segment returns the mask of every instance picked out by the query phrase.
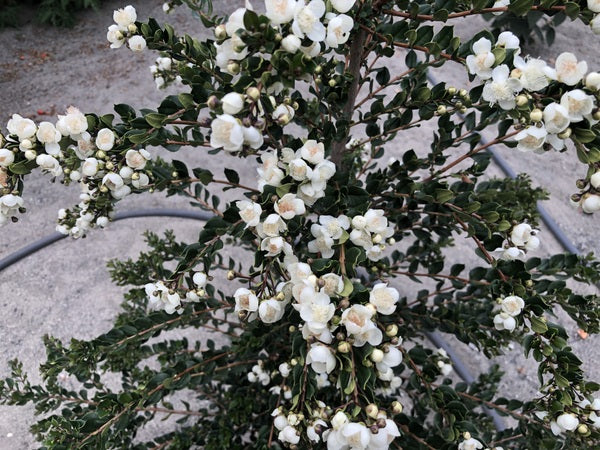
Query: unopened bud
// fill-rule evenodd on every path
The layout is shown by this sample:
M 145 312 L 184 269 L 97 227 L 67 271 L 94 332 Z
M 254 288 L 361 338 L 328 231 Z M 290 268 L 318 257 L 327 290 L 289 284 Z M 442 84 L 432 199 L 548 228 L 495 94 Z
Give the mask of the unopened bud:
M 246 90 L 246 95 L 247 93 L 248 97 L 255 101 L 259 99 L 260 95 L 260 90 L 256 87 L 250 87 Z
M 456 94 L 457 90 L 455 87 L 448 87 L 447 90 L 448 94 L 452 95 L 452 96 Z
M 585 434 L 589 433 L 589 427 L 585 424 L 580 424 L 577 429 L 578 433 L 581 434 L 585 435 Z
M 140 174 L 138 172 L 134 172 L 131 177 L 132 180 L 138 180 L 140 178 Z
M 333 78 L 328 81 L 328 85 L 331 87 L 335 87 L 337 85 L 337 81 Z
M 227 273 L 227 280 L 231 280 L 230 281 L 234 279 L 235 277 L 235 272 L 233 270 L 229 270 Z
M 109 189 L 108 188 L 107 186 L 103 185 L 101 187 L 100 185 L 99 191 L 103 193 L 107 193 Z
M 377 418 L 377 415 L 379 411 L 378 407 L 375 404 L 371 403 L 365 407 L 365 412 L 369 417 L 373 418 Z
M 397 401 L 395 401 L 391 403 L 392 411 L 394 414 L 398 414 L 402 413 L 403 409 L 403 407 L 401 403 Z
M 97 159 L 105 159 L 107 155 L 106 154 L 103 150 L 98 150 L 95 155 Z
M 215 36 L 218 40 L 222 40 L 227 38 L 228 35 L 227 34 L 226 28 L 224 24 L 220 24 L 214 29 Z
M 391 325 L 387 325 L 385 331 L 386 336 L 391 337 L 393 337 L 397 335 L 398 333 L 398 326 L 395 324 L 389 324 Z
M 366 307 L 373 315 L 376 314 L 377 310 L 375 306 L 373 304 L 369 303 L 370 304 L 365 305 L 365 309 Z
M 567 128 L 562 132 L 557 135 L 560 139 L 567 139 L 571 136 L 572 132 L 572 130 L 571 128 Z
M 137 26 L 133 23 L 132 23 L 128 25 L 128 31 L 133 34 L 137 32 L 138 30 Z
M 528 102 L 528 100 L 526 96 L 521 94 L 516 97 L 516 102 L 517 106 L 521 107 L 527 104 Z
M 113 168 L 114 170 L 114 164 L 110 161 L 109 161 L 105 164 L 105 168 L 110 171 L 112 171 Z
M 214 110 L 215 109 L 219 106 L 220 102 L 220 101 L 215 95 L 211 95 L 207 100 L 207 105 L 210 109 Z
M 530 112 L 530 120 L 533 122 L 540 122 L 543 118 L 543 113 L 540 109 L 536 108 Z
M 343 341 L 343 342 L 338 343 L 337 350 L 340 353 L 345 354 L 350 352 L 351 350 L 351 346 L 347 341 Z
M 235 62 L 230 62 L 227 66 L 227 71 L 232 74 L 238 74 L 240 71 L 240 67 L 239 63 Z
M 447 109 L 445 105 L 439 105 L 436 112 L 437 112 L 438 115 L 443 115 L 447 113 Z
M 27 150 L 24 155 L 27 160 L 31 161 L 36 159 L 37 155 L 36 151 L 32 150 Z
M 468 91 L 465 89 L 460 89 L 459 94 L 460 96 L 464 98 L 468 97 Z
M 373 349 L 372 354 L 371 352 L 370 358 L 373 362 L 377 363 L 382 361 L 384 357 L 384 353 L 382 350 L 375 348 L 377 349 Z

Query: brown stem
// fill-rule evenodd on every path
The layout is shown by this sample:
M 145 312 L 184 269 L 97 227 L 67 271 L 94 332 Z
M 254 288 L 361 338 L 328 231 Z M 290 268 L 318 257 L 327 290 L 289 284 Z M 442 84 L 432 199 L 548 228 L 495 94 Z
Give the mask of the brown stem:
M 359 88 L 360 72 L 361 66 L 363 62 L 363 49 L 366 41 L 367 35 L 366 31 L 361 27 L 355 35 L 349 52 L 350 58 L 348 72 L 352 75 L 353 79 L 348 89 L 346 104 L 339 119 L 351 120 L 355 107 L 355 103 Z M 344 138 L 341 140 L 333 143 L 330 157 L 331 161 L 335 163 L 337 167 L 340 167 L 343 157 L 345 151 L 346 139 Z
M 384 10 L 383 12 L 390 15 L 400 17 L 424 21 L 442 21 L 444 22 L 449 19 L 462 18 L 472 15 L 477 15 L 489 13 L 509 11 L 509 7 L 492 7 L 494 8 L 472 9 L 456 13 L 448 14 L 447 19 L 445 20 L 435 19 L 433 15 L 423 15 L 421 14 L 413 15 L 407 12 L 391 10 Z M 529 9 L 533 11 L 563 11 L 567 8 L 564 6 L 560 6 L 544 7 L 536 5 Z

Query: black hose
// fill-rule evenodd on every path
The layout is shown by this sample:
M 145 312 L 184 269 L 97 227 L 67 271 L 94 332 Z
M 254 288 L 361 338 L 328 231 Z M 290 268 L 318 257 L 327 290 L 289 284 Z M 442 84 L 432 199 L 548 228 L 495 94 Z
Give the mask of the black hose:
M 152 217 L 172 217 L 192 219 L 206 221 L 214 216 L 205 212 L 199 212 L 171 209 L 143 209 L 117 213 L 111 221 L 116 221 L 133 218 Z M 57 232 L 53 233 L 34 242 L 18 250 L 4 258 L 0 259 L 0 272 L 22 259 L 68 236 Z

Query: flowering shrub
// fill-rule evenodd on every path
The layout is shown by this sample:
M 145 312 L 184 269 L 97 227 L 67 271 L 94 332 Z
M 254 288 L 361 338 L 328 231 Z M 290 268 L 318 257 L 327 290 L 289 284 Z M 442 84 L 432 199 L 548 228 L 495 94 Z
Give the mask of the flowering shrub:
M 246 5 L 225 18 L 213 17 L 208 0 L 166 2 L 165 11 L 186 2 L 214 32 L 214 40 L 201 41 L 152 20 L 140 23 L 132 6 L 116 10 L 106 36 L 113 49 L 159 52 L 151 71 L 158 88 L 175 83 L 183 93 L 166 97 L 155 111 L 116 105 L 117 116 L 86 114 L 72 106 L 54 122 L 38 122 L 13 114 L 0 150 L 0 221 L 17 221 L 26 206 L 21 196 L 27 175 L 36 168 L 82 188 L 81 203 L 58 213 L 58 231 L 76 238 L 109 225 L 116 204 L 127 195 L 158 191 L 187 196 L 212 215 L 195 243 L 178 242 L 172 234 L 146 236 L 150 249 L 136 260 L 110 262 L 112 277 L 119 284 L 132 286 L 113 330 L 91 341 L 72 340 L 68 346 L 48 337 L 48 361 L 42 365 L 44 384 L 31 385 L 17 360 L 11 362 L 13 375 L 0 383 L 0 400 L 11 404 L 36 403 L 37 411 L 50 414 L 32 428 L 47 448 L 248 448 L 384 449 L 389 448 L 597 448 L 600 442 L 600 385 L 585 379 L 580 360 L 572 353 L 565 329 L 549 319 L 555 309 L 563 309 L 587 334 L 599 332 L 598 296 L 577 292 L 578 283 L 598 283 L 600 266 L 594 258 L 561 253 L 545 259 L 527 254 L 540 246 L 536 202 L 546 196 L 525 177 L 492 180 L 484 175 L 490 161 L 485 149 L 494 144 L 534 153 L 573 152 L 587 169 L 572 197 L 573 205 L 590 214 L 600 209 L 600 114 L 597 107 L 600 76 L 571 53 L 558 54 L 554 66 L 522 54 L 518 37 L 508 31 L 495 36 L 485 30 L 463 43 L 445 21 L 490 12 L 561 12 L 595 26 L 596 3 L 515 1 L 498 6 L 488 2 L 458 3 L 369 0 L 265 0 L 263 15 Z M 496 391 L 502 374 L 496 366 L 470 385 L 456 381 L 447 353 L 424 342 L 424 331 L 448 332 L 491 358 L 516 343 L 538 364 L 539 394 L 527 401 L 504 397 Z M 154 156 L 155 146 L 176 152 L 196 147 L 258 162 L 256 184 L 246 186 L 234 169 L 224 168 L 224 179 L 203 168 Z M 384 161 L 395 136 L 424 122 L 435 128 L 429 143 Z M 428 68 L 460 63 L 476 85 L 470 91 L 427 81 Z M 176 428 L 142 442 L 137 430 L 164 414 L 178 417 Z M 467 238 L 481 262 L 469 264 L 452 250 L 455 239 Z M 497 430 L 482 405 L 512 419 L 505 430 Z M 237 200 L 221 205 L 213 187 L 236 192 Z M 403 56 L 407 70 L 392 74 L 385 62 Z M 209 329 L 215 339 L 198 340 L 197 329 Z M 109 373 L 119 374 L 121 383 L 106 382 Z M 61 381 L 72 376 L 76 390 Z M 496 136 L 483 144 L 483 133 Z

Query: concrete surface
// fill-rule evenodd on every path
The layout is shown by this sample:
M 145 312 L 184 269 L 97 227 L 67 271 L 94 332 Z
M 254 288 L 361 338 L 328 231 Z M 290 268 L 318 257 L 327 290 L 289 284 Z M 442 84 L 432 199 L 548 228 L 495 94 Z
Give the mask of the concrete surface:
M 110 50 L 105 39 L 106 27 L 111 24 L 112 10 L 130 3 L 135 6 L 141 19 L 151 16 L 174 25 L 177 31 L 200 35 L 202 26 L 182 9 L 166 18 L 161 9 L 162 1 L 110 1 L 104 2 L 100 12 L 84 12 L 74 30 L 67 30 L 27 25 L 20 29 L 0 31 L 0 93 L 0 122 L 3 128 L 13 112 L 33 117 L 37 110 L 62 112 L 71 103 L 85 111 L 109 113 L 114 103 L 128 103 L 136 107 L 155 107 L 163 96 L 163 92 L 157 92 L 148 69 L 157 55 L 149 51 L 137 56 L 126 49 Z M 0 305 L 5 309 L 0 321 L 0 376 L 8 373 L 6 361 L 19 356 L 34 380 L 38 380 L 37 365 L 45 358 L 41 337 L 48 333 L 65 340 L 71 337 L 90 338 L 108 330 L 117 312 L 123 290 L 111 284 L 105 266 L 107 259 L 134 257 L 144 248 L 141 229 L 159 231 L 173 228 L 180 239 L 194 240 L 202 224 L 184 220 L 136 219 L 112 224 L 105 232 L 92 232 L 86 240 L 65 240 L 28 258 L 0 273 Z M 553 199 L 545 205 L 579 249 L 596 252 L 600 247 L 596 234 L 598 219 L 577 213 L 568 205 L 568 197 L 574 190 L 574 180 L 585 173 L 572 151 L 565 154 L 530 155 L 504 148 L 503 154 L 517 170 L 530 172 L 534 181 L 550 191 Z M 10 254 L 28 243 L 53 231 L 57 209 L 77 203 L 78 190 L 50 184 L 46 177 L 29 177 L 24 195 L 28 210 L 18 224 L 4 228 L 0 238 L 0 257 Z M 553 49 L 531 48 L 531 54 L 551 57 L 577 46 L 577 54 L 588 61 L 591 70 L 600 68 L 600 55 L 597 51 L 598 38 L 584 27 L 567 24 L 559 29 Z M 32 407 L 0 407 L 0 449 L 24 449 L 36 447 L 27 429 L 35 420 Z M 179 152 L 176 157 L 207 168 L 219 175 L 224 167 L 235 167 L 249 184 L 254 182 L 255 170 L 233 158 L 207 156 L 204 151 L 191 149 Z M 510 365 L 519 375 L 509 379 L 511 392 L 523 399 L 536 387 L 535 376 L 519 351 L 500 358 L 501 362 Z M 130 197 L 120 204 L 119 210 L 162 207 L 190 208 L 186 199 L 147 195 Z M 600 360 L 597 337 L 574 343 L 592 376 Z M 431 127 L 424 127 L 403 135 L 389 156 L 399 155 L 408 148 L 406 142 L 429 142 Z M 456 345 L 467 365 L 476 373 L 489 365 L 488 361 L 461 344 Z M 464 69 L 447 64 L 443 72 L 459 87 L 465 86 Z M 548 232 L 542 232 L 542 254 L 561 251 Z M 214 1 L 217 10 L 231 11 L 243 1 Z M 477 29 L 478 22 L 465 22 L 458 27 L 466 38 Z M 576 333 L 576 325 L 563 317 L 562 321 L 572 335 Z M 470 242 L 459 238 L 458 249 L 472 251 Z M 397 61 L 386 62 L 398 71 L 404 58 L 400 56 Z M 37 116 L 36 120 L 54 120 L 47 116 Z

